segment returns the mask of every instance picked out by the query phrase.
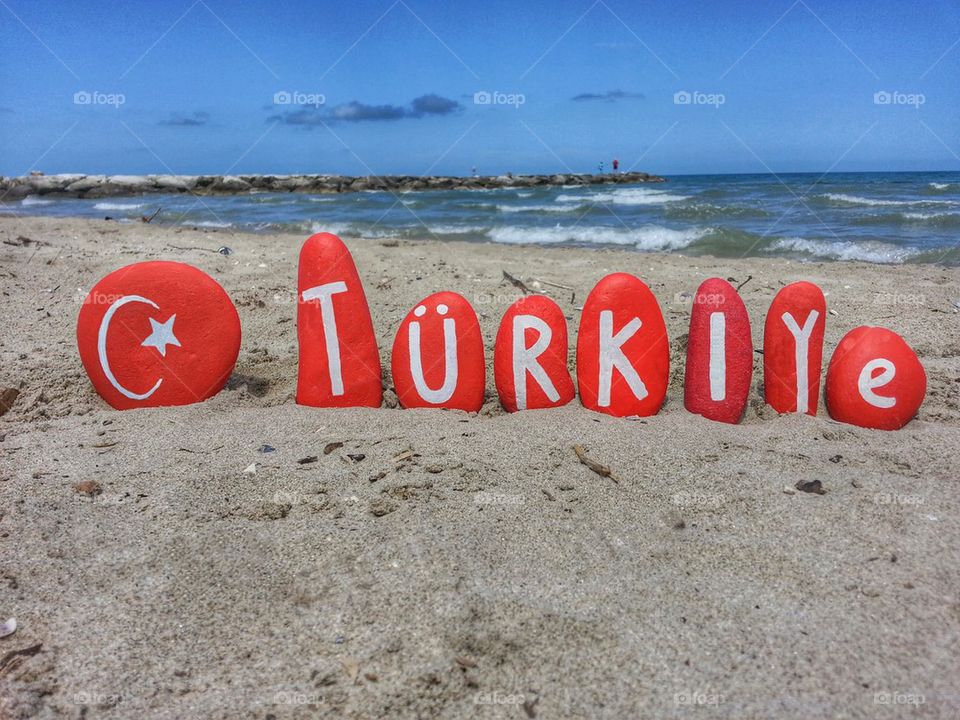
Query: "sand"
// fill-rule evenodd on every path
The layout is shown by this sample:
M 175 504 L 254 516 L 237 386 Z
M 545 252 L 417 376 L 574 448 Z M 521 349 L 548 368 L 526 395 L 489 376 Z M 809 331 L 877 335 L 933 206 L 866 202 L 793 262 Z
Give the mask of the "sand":
M 542 284 L 570 318 L 572 344 L 582 302 L 592 285 L 609 271 L 631 271 L 649 283 L 663 306 L 672 343 L 673 375 L 666 406 L 658 416 L 631 421 L 590 413 L 579 406 L 510 415 L 498 409 L 491 376 L 481 414 L 438 411 L 310 409 L 296 406 L 295 268 L 300 238 L 70 219 L 0 218 L 0 385 L 22 393 L 0 423 L 0 620 L 16 616 L 20 629 L 0 641 L 0 717 L 175 718 L 397 717 L 788 718 L 957 717 L 960 712 L 960 456 L 960 269 L 926 265 L 896 267 L 761 259 L 726 260 L 605 250 L 424 242 L 348 240 L 366 285 L 386 369 L 395 328 L 413 303 L 437 289 L 458 290 L 477 307 L 490 359 L 499 316 L 521 291 L 502 281 L 502 273 L 572 286 L 573 292 Z M 860 324 L 881 324 L 899 332 L 915 347 L 929 374 L 929 394 L 916 420 L 897 433 L 869 431 L 818 417 L 778 416 L 761 402 L 759 353 L 747 415 L 740 426 L 711 423 L 682 409 L 682 372 L 689 297 L 704 278 L 716 275 L 741 281 L 758 348 L 768 303 L 783 283 L 811 279 L 827 292 L 826 358 L 845 332 Z M 79 304 L 94 282 L 119 266 L 151 258 L 190 262 L 216 277 L 237 303 L 245 336 L 235 375 L 219 397 L 192 407 L 116 412 L 96 397 L 79 362 L 73 335 Z M 617 480 L 601 477 L 577 461 L 574 443 L 614 471 Z M 817 479 L 826 494 L 796 492 L 795 482 Z

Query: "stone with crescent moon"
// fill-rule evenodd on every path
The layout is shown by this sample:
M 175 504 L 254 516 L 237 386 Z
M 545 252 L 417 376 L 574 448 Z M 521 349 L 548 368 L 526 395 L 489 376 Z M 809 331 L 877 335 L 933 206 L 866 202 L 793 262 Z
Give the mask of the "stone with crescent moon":
M 237 310 L 223 288 L 207 274 L 188 264 L 165 261 L 151 261 L 131 265 L 112 272 L 97 283 L 88 294 L 79 313 L 77 328 L 77 342 L 82 363 L 95 389 L 108 404 L 117 409 L 183 405 L 204 401 L 218 393 L 225 385 L 235 365 L 239 351 L 241 332 Z

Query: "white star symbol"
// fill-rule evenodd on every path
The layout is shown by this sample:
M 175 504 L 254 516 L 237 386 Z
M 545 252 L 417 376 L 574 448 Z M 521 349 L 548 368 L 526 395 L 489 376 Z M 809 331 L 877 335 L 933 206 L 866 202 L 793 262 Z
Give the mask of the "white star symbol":
M 152 333 L 140 344 L 145 347 L 153 346 L 165 357 L 167 344 L 182 347 L 180 342 L 173 333 L 173 324 L 177 314 L 173 314 L 165 323 L 160 323 L 152 318 L 149 318 L 151 325 Z

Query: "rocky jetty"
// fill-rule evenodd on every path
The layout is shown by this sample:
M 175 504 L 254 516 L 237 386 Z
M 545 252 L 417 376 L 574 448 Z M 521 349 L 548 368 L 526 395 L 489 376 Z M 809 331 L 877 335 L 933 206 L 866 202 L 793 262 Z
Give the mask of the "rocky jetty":
M 160 193 L 188 193 L 198 195 L 219 195 L 264 192 L 338 193 L 364 191 L 380 191 L 401 192 L 424 190 L 460 190 L 547 186 L 575 186 L 663 182 L 664 178 L 639 172 L 612 174 L 507 175 L 459 177 L 449 176 L 408 176 L 277 175 L 203 176 L 160 175 L 84 175 L 80 174 L 36 175 L 0 179 L 0 198 L 16 200 L 33 195 L 58 197 L 97 198 Z

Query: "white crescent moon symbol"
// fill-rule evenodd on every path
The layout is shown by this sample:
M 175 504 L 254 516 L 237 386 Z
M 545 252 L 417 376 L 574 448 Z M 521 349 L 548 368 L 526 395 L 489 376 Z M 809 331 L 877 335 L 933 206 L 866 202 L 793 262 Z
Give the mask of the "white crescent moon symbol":
M 107 379 L 115 389 L 128 398 L 135 400 L 144 400 L 150 397 L 160 386 L 163 378 L 157 380 L 153 387 L 147 392 L 143 394 L 134 393 L 118 382 L 111 369 L 106 349 L 107 334 L 113 317 L 117 310 L 124 305 L 133 302 L 145 303 L 159 310 L 159 306 L 149 299 L 136 295 L 127 295 L 118 299 L 109 307 L 100 324 L 98 336 L 98 351 L 100 364 Z

